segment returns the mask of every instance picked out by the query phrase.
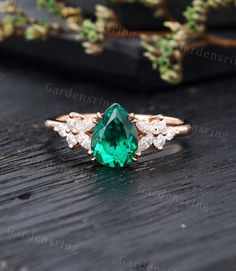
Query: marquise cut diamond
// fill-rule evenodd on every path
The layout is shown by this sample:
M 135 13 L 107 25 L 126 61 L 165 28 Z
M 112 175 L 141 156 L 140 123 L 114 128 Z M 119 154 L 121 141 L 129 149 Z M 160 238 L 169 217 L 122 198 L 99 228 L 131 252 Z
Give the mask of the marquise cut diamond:
M 172 127 L 167 127 L 166 132 L 167 133 L 165 137 L 167 141 L 168 139 L 169 141 L 173 139 L 175 135 L 175 129 Z
M 85 133 L 91 130 L 96 124 L 93 122 L 92 118 L 86 118 L 82 120 L 72 119 L 74 118 L 68 118 L 67 122 L 59 125 L 58 130 L 59 135 L 62 137 L 66 137 L 66 138 L 68 145 L 72 146 L 72 147 L 78 144 L 78 143 L 83 147 L 88 150 L 90 149 L 91 145 L 91 141 L 90 137 Z
M 147 120 L 138 120 L 136 124 L 136 126 L 142 133 L 147 134 L 139 140 L 139 151 L 144 151 L 148 149 L 153 143 L 155 145 L 154 146 L 160 150 L 163 148 L 166 143 L 166 141 L 169 141 L 173 139 L 176 133 L 175 128 L 167 125 L 165 121 L 166 120 L 158 120 L 150 122 Z
M 157 134 L 166 132 L 167 126 L 166 127 L 166 122 L 163 120 L 159 120 L 151 122 L 150 122 L 147 120 L 138 120 L 136 124 L 137 128 L 142 132 L 147 134 L 151 134 L 153 133 Z
M 78 143 L 77 142 L 75 135 L 74 135 L 71 133 L 69 133 L 66 138 L 67 141 L 69 146 L 74 146 Z
M 147 134 L 153 131 L 154 129 L 154 127 L 152 123 L 146 120 L 138 120 L 136 123 L 136 127 L 142 132 L 146 133 Z
M 155 122 L 154 125 L 154 129 L 155 133 L 159 133 L 157 134 L 164 132 L 166 132 L 166 128 L 167 128 L 165 121 L 161 120 L 163 121 L 159 121 L 159 120 Z
M 71 118 L 68 118 L 67 123 L 67 125 L 68 129 L 72 130 L 75 129 L 75 120 Z
M 147 135 L 143 137 L 139 140 L 139 148 L 138 148 L 141 152 L 146 150 L 152 145 L 154 140 L 154 136 L 149 134 L 150 135 Z
M 88 150 L 91 148 L 91 141 L 90 137 L 86 134 L 82 132 L 80 133 L 77 135 L 76 134 L 76 139 L 79 144 L 83 147 Z
M 82 132 L 90 131 L 96 124 L 91 120 L 93 119 L 86 119 L 88 118 L 85 119 L 80 121 L 76 121 L 75 124 L 75 126 L 78 131 L 84 131 Z
M 154 138 L 154 146 L 159 149 L 162 149 L 164 146 L 166 142 L 165 138 L 164 136 L 160 134 L 159 136 L 158 134 L 158 136 Z

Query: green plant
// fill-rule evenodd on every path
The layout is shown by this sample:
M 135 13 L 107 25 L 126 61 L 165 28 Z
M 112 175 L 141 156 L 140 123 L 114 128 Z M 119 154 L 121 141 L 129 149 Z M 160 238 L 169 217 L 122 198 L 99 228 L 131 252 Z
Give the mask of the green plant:
M 187 7 L 183 14 L 185 18 L 185 22 L 182 24 L 174 20 L 173 19 L 166 10 L 166 6 L 159 6 L 162 10 L 161 14 L 171 18 L 171 20 L 164 22 L 164 26 L 170 30 L 165 34 L 155 34 L 147 35 L 143 34 L 141 35 L 142 45 L 145 50 L 144 54 L 152 63 L 153 68 L 159 70 L 162 79 L 172 84 L 176 84 L 182 81 L 183 77 L 183 68 L 182 64 L 185 54 L 192 48 L 200 47 L 211 44 L 236 47 L 236 41 L 217 38 L 208 34 L 206 25 L 208 14 L 210 10 L 225 7 L 231 5 L 236 5 L 236 0 L 193 0 L 191 5 Z M 140 2 L 144 4 L 142 0 L 134 0 L 131 2 Z M 152 1 L 154 7 L 154 2 L 159 3 L 164 1 Z M 123 2 L 130 2 L 130 0 L 119 0 Z
M 187 52 L 193 48 L 197 48 L 209 45 L 213 45 L 229 47 L 236 47 L 236 41 L 234 40 L 221 38 L 210 35 L 207 31 L 207 20 L 209 12 L 213 9 L 218 9 L 230 6 L 236 6 L 236 0 L 193 0 L 183 13 L 186 22 L 182 23 L 175 20 L 167 7 L 166 0 L 111 0 L 117 3 L 127 3 L 132 4 L 136 2 L 154 10 L 154 16 L 160 16 L 165 20 L 164 25 L 168 31 L 161 33 L 156 33 L 136 32 L 134 36 L 141 38 L 141 43 L 144 50 L 144 56 L 150 60 L 154 69 L 158 70 L 162 79 L 172 84 L 176 84 L 182 81 L 183 75 L 183 60 Z M 68 6 L 59 1 L 53 0 L 37 0 L 37 7 L 59 17 L 66 22 L 66 28 L 57 23 L 51 23 L 39 20 L 32 19 L 26 14 L 16 5 L 12 5 L 11 1 L 0 2 L 0 13 L 4 13 L 3 17 L 0 21 L 0 41 L 3 41 L 13 36 L 24 36 L 28 40 L 32 40 L 39 39 L 44 40 L 51 36 L 59 36 L 69 34 L 82 43 L 86 53 L 95 55 L 103 52 L 105 38 L 111 36 L 118 36 L 122 35 L 117 31 L 110 32 L 121 27 L 126 31 L 126 29 L 119 25 L 118 19 L 114 11 L 104 6 L 97 5 L 95 9 L 95 20 L 93 21 L 89 18 L 84 18 L 82 10 L 78 7 L 74 7 Z

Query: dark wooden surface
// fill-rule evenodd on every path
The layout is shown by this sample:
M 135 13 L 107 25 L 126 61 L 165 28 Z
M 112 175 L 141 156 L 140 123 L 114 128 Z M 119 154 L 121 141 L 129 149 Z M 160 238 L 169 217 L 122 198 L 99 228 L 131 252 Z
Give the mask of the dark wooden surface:
M 236 77 L 228 76 L 179 88 L 142 95 L 132 93 L 118 89 L 99 86 L 44 72 L 36 69 L 2 61 L 0 65 L 0 209 L 0 270 L 24 270 L 33 271 L 85 271 L 89 270 L 116 271 L 130 270 L 223 271 L 236 271 L 236 258 L 235 175 L 236 152 L 235 145 L 235 93 Z M 116 170 L 100 166 L 95 162 L 91 162 L 84 151 L 69 151 L 64 140 L 54 135 L 43 127 L 43 121 L 49 117 L 73 111 L 84 112 L 104 111 L 107 101 L 111 103 L 116 101 L 124 105 L 129 112 L 160 113 L 186 118 L 192 120 L 194 127 L 192 136 L 176 140 L 174 145 L 170 145 L 161 153 L 149 152 L 142 161 L 125 168 Z M 94 104 L 57 94 L 50 93 L 44 89 L 48 83 L 53 84 L 55 88 L 70 90 L 93 98 Z M 7 264 L 8 269 L 2 267 Z

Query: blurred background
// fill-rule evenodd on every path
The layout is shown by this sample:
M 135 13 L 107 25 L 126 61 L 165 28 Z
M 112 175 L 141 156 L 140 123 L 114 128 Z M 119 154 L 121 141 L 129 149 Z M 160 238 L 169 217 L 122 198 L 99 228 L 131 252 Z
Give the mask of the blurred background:
M 169 30 L 162 24 L 170 19 L 164 15 L 155 15 L 155 10 L 163 10 L 155 4 L 154 8 L 150 3 L 165 2 L 171 15 L 177 22 L 184 23 L 185 19 L 183 14 L 192 1 L 147 0 L 148 5 L 141 1 L 118 0 L 108 1 L 61 1 L 66 5 L 61 7 L 62 15 L 58 15 L 55 10 L 56 1 L 40 0 L 36 1 L 18 0 L 7 0 L 9 6 L 21 8 L 31 22 L 22 27 L 27 34 L 22 33 L 15 37 L 17 31 L 9 30 L 9 23 L 5 28 L 10 32 L 1 45 L 1 56 L 9 59 L 16 59 L 19 63 L 36 66 L 53 71 L 61 72 L 66 75 L 97 81 L 103 83 L 130 89 L 141 90 L 150 89 L 156 91 L 158 87 L 169 87 L 165 80 L 160 80 L 158 69 L 154 70 L 150 61 L 144 55 L 145 49 L 140 40 L 140 33 L 164 33 Z M 183 61 L 183 83 L 196 82 L 202 79 L 212 78 L 235 72 L 235 45 L 226 47 L 210 43 L 192 50 L 184 47 L 181 53 L 186 52 Z M 73 34 L 69 31 L 72 27 L 70 22 L 74 20 L 76 11 L 66 9 L 70 5 L 74 7 L 79 7 L 79 23 L 89 19 L 96 23 L 102 16 L 108 15 L 106 11 L 98 11 L 97 6 L 98 4 L 113 10 L 115 15 L 110 17 L 117 21 L 118 26 L 110 22 L 106 28 L 105 32 L 104 46 L 98 55 L 86 54 L 83 45 L 83 40 L 78 40 L 78 35 Z M 236 21 L 235 8 L 231 5 L 224 7 L 223 1 L 218 8 L 213 8 L 208 12 L 206 23 L 209 33 L 222 38 L 234 38 Z M 28 27 L 36 22 L 40 24 L 58 24 L 56 26 L 68 30 L 62 33 L 40 36 L 40 30 Z M 1 12 L 2 21 L 10 22 L 6 18 L 14 15 L 5 12 Z M 38 6 L 44 2 L 50 4 L 42 9 Z M 82 26 L 82 32 L 91 31 Z M 14 21 L 15 29 L 20 28 Z M 192 40 L 198 39 L 192 35 Z M 4 30 L 4 23 L 2 29 Z
M 82 0 L 54 1 L 13 0 L 0 2 L 0 202 L 0 271 L 39 271 L 127 270 L 164 271 L 234 271 L 236 264 L 235 165 L 236 159 L 235 134 L 236 39 L 236 10 L 234 1 L 206 1 L 214 6 L 206 14 L 204 1 L 181 0 L 111 1 Z M 118 169 L 105 168 L 90 159 L 82 149 L 70 151 L 64 141 L 43 127 L 46 119 L 71 112 L 104 112 L 113 102 L 118 102 L 130 112 L 167 115 L 189 120 L 194 124 L 191 136 L 180 138 L 161 152 L 149 150 L 140 161 L 126 168 Z M 171 27 L 163 24 L 167 21 L 172 21 Z

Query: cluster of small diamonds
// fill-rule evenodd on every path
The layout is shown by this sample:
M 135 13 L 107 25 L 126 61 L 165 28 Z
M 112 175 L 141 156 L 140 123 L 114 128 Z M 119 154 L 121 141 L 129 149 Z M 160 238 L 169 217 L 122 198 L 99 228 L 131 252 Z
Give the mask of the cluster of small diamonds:
M 89 135 L 86 133 L 89 131 L 96 125 L 91 118 L 87 118 L 81 119 L 69 117 L 66 123 L 64 123 L 60 124 L 58 128 L 58 132 L 61 137 L 66 137 L 67 142 L 70 148 L 77 146 L 75 145 L 79 145 L 88 150 L 92 149 L 91 148 L 91 139 Z
M 172 140 L 176 134 L 176 129 L 171 126 L 167 126 L 164 119 L 157 119 L 152 121 L 146 120 L 137 120 L 136 125 L 137 129 L 141 132 L 143 136 L 139 140 L 138 144 L 138 148 L 139 152 L 143 152 L 153 145 L 159 150 L 163 149 L 166 142 Z M 79 145 L 88 150 L 91 150 L 91 138 L 87 133 L 92 130 L 97 123 L 94 123 L 92 118 L 85 118 L 87 117 L 79 118 L 74 118 L 69 116 L 66 123 L 61 123 L 58 127 L 58 132 L 61 137 L 66 137 L 66 140 L 70 148 L 72 148 Z
M 136 123 L 137 128 L 145 135 L 139 140 L 139 151 L 142 152 L 146 150 L 152 145 L 153 145 L 159 150 L 163 149 L 163 148 L 166 143 L 166 141 L 169 141 L 173 139 L 176 134 L 176 130 L 174 127 L 168 126 L 167 126 L 165 121 L 163 120 L 165 119 L 158 119 L 153 121 L 145 120 L 138 120 Z

